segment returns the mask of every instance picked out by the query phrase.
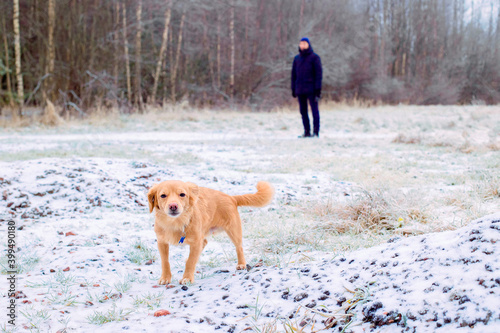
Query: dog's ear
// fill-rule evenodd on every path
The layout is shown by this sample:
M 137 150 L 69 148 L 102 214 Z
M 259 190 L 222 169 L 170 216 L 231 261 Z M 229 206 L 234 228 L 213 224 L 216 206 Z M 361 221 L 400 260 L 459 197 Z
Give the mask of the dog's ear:
M 198 185 L 195 184 L 190 182 L 185 183 L 188 185 L 189 191 L 189 197 L 190 205 L 194 205 L 198 199 L 199 192 L 199 188 Z
M 154 211 L 152 210 L 155 208 L 159 209 L 158 202 L 156 196 L 157 196 L 158 184 L 154 184 L 150 189 L 148 193 L 148 200 L 150 213 Z

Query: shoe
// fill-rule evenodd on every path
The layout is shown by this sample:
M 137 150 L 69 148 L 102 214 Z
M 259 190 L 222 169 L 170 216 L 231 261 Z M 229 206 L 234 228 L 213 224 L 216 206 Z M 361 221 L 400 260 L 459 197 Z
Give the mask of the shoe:
M 319 133 L 315 133 L 311 136 L 314 137 L 319 138 Z
M 306 133 L 301 134 L 303 135 L 298 136 L 298 138 L 307 138 L 311 137 L 310 133 L 304 132 Z

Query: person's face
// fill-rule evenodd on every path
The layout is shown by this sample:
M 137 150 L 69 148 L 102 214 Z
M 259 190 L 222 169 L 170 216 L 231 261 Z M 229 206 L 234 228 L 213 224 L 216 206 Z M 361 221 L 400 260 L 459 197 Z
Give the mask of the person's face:
M 309 47 L 309 43 L 305 41 L 300 41 L 299 46 L 300 50 L 307 50 Z

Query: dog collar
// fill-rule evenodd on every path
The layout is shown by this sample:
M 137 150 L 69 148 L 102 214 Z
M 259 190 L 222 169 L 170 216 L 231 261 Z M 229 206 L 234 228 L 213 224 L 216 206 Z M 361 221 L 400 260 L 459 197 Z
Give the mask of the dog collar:
M 186 227 L 184 224 L 183 230 L 183 234 L 180 239 L 178 244 L 183 244 L 184 241 L 186 237 L 185 229 Z

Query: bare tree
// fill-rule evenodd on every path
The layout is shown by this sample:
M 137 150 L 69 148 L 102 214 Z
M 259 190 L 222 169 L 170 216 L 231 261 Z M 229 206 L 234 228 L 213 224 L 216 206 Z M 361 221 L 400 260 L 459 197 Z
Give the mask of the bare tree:
M 134 103 L 139 109 L 142 113 L 143 109 L 142 91 L 141 84 L 141 49 L 142 27 L 142 0 L 137 0 L 136 18 L 136 22 L 137 26 L 136 31 L 135 59 L 135 94 Z
M 498 60 L 500 60 L 500 6 L 498 6 L 497 23 L 496 29 L 495 50 L 495 58 Z
M 169 28 L 170 24 L 171 12 L 170 4 L 165 12 L 164 31 L 163 30 L 162 42 L 159 53 L 154 76 L 154 81 L 151 100 L 151 103 L 154 104 L 156 103 L 156 96 L 157 90 L 161 69 L 162 64 L 164 59 L 165 53 L 167 47 Z
M 176 98 L 176 84 L 177 72 L 179 67 L 179 63 L 181 51 L 184 25 L 184 23 L 186 15 L 186 8 L 184 8 L 181 17 L 179 29 L 177 42 L 177 46 L 174 63 L 173 63 L 172 67 L 171 76 L 171 99 L 175 104 Z
M 10 107 L 11 106 L 15 105 L 14 104 L 12 92 L 12 88 L 10 71 L 10 61 L 8 44 L 7 35 L 7 30 L 4 17 L 2 14 L 3 39 L 4 46 L 5 62 L 5 66 L 7 90 L 8 98 Z
M 54 94 L 47 91 L 47 90 L 55 88 L 53 87 L 54 79 L 50 77 L 54 75 L 55 59 L 55 44 L 54 39 L 55 17 L 55 0 L 48 0 L 48 32 L 47 55 L 47 61 L 46 63 L 45 74 L 47 78 L 45 88 L 43 92 L 44 94 L 44 99 L 54 100 L 52 95 Z
M 130 102 L 132 98 L 131 77 L 129 51 L 127 32 L 127 17 L 126 4 L 122 2 L 123 20 L 123 33 L 124 47 L 125 63 L 126 75 L 127 93 L 127 97 L 129 101 Z
M 229 26 L 230 34 L 230 53 L 231 51 L 230 60 L 230 77 L 229 88 L 230 92 L 229 95 L 232 102 L 234 98 L 235 72 L 235 30 L 234 24 L 235 19 L 234 6 L 234 0 L 231 0 L 230 9 L 230 28 Z
M 217 89 L 220 89 L 221 85 L 221 16 L 219 12 L 217 12 L 217 42 L 216 47 L 217 77 Z
M 114 48 L 115 52 L 114 59 L 114 64 L 113 73 L 114 81 L 115 97 L 118 98 L 119 76 L 119 69 L 120 59 L 119 36 L 118 32 L 120 28 L 120 2 L 117 0 L 115 3 L 115 9 L 114 7 L 115 15 L 115 19 L 114 30 L 115 28 L 114 37 Z
M 24 103 L 24 87 L 22 74 L 21 69 L 21 46 L 20 39 L 19 16 L 20 15 L 19 8 L 19 0 L 13 0 L 13 25 L 14 29 L 15 59 L 16 72 L 17 86 L 17 96 L 19 107 L 19 113 L 22 114 Z M 13 111 L 13 118 L 17 118 L 17 113 Z

